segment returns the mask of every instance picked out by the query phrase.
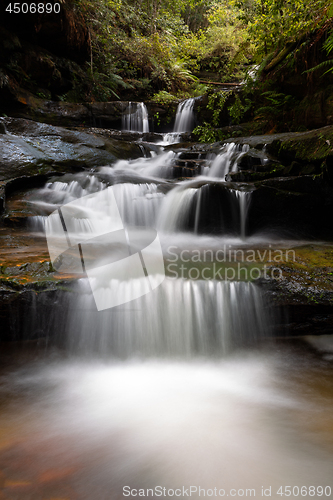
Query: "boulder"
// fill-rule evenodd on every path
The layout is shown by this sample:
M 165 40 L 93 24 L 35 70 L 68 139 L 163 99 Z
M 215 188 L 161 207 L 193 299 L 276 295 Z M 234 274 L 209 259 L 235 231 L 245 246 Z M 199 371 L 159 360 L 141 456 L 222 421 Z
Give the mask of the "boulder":
M 45 174 L 49 172 L 61 172 L 95 167 L 113 163 L 119 158 L 136 158 L 142 156 L 142 152 L 138 145 L 95 134 L 93 130 L 87 129 L 83 131 L 73 130 L 48 125 L 23 119 L 7 118 L 1 120 L 7 129 L 7 133 L 0 135 L 0 145 L 2 152 L 0 163 L 0 181 L 28 175 Z

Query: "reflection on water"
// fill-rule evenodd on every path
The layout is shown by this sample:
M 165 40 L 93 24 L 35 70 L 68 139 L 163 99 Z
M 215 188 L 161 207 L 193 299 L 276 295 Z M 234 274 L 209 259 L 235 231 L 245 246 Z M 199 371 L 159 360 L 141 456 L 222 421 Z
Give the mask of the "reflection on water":
M 31 363 L 2 376 L 2 401 L 0 465 L 0 477 L 5 499 L 123 499 L 123 486 L 144 490 L 160 486 L 173 489 L 194 486 L 204 489 L 223 489 L 232 496 L 231 489 L 256 489 L 256 498 L 262 497 L 261 487 L 272 488 L 271 498 L 282 498 L 277 493 L 280 486 L 333 486 L 332 476 L 333 456 L 333 419 L 330 413 L 333 399 L 332 370 L 327 362 L 285 348 L 279 353 L 265 352 L 245 354 L 219 361 L 213 361 L 203 358 L 190 361 L 146 360 L 106 363 L 94 361 L 48 359 L 43 362 Z M 200 497 L 193 488 L 191 498 Z

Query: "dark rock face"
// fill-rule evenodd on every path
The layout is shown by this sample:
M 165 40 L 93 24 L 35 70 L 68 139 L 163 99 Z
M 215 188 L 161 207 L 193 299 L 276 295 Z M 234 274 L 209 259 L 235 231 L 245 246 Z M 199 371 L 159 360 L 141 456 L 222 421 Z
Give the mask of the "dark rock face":
M 60 13 L 20 13 L 16 14 L 7 12 L 6 8 L 9 3 L 4 0 L 0 0 L 1 17 L 0 24 L 0 107 L 8 114 L 23 108 L 38 96 L 50 99 L 59 99 L 62 95 L 75 88 L 76 83 L 81 82 L 83 91 L 87 84 L 85 71 L 79 66 L 89 58 L 90 48 L 89 34 L 83 18 L 76 10 L 74 4 L 67 0 L 60 2 Z M 51 0 L 51 4 L 58 3 Z
M 263 231 L 270 232 L 292 238 L 318 238 L 328 240 L 333 239 L 333 226 L 331 222 L 333 215 L 333 189 L 325 184 L 321 179 L 313 179 L 311 175 L 291 178 L 277 178 L 256 183 L 256 189 L 252 195 L 248 218 L 249 224 L 249 234 Z
M 249 144 L 252 149 L 240 159 L 240 170 L 246 170 L 250 169 L 255 172 L 267 172 L 267 178 L 278 175 L 290 176 L 309 175 L 323 175 L 325 179 L 329 184 L 333 185 L 333 126 L 330 125 L 322 128 L 300 133 L 296 132 L 233 138 L 227 139 L 224 143 Z M 263 154 L 263 148 L 265 151 L 265 156 L 269 161 L 264 166 L 260 165 Z M 264 176 L 254 176 L 259 180 Z M 212 145 L 211 148 L 216 150 L 216 145 Z M 223 143 L 218 143 L 219 147 Z M 257 179 L 252 177 L 253 181 Z
M 77 62 L 85 61 L 88 57 L 89 53 L 89 36 L 87 27 L 82 16 L 75 9 L 73 3 L 67 0 L 61 2 L 61 7 L 59 13 L 22 13 L 15 14 L 7 12 L 6 8 L 9 3 L 5 0 L 0 0 L 1 16 L 1 24 L 13 33 L 14 32 L 24 41 L 44 48 L 61 57 L 69 58 Z M 50 0 L 52 4 L 56 3 L 54 0 Z
M 333 291 L 323 293 L 323 290 L 313 290 L 311 298 L 309 298 L 309 293 L 301 285 L 290 280 L 284 279 L 280 281 L 260 279 L 256 282 L 265 292 L 268 301 L 274 309 L 278 311 L 277 317 L 279 321 L 275 328 L 276 335 L 283 337 L 299 337 L 307 335 L 316 335 L 333 334 L 333 310 L 332 306 L 333 296 Z
M 2 326 L 0 336 L 0 341 L 15 341 L 39 339 L 47 337 L 50 331 L 55 332 L 54 326 L 63 313 L 58 303 L 60 293 L 58 289 L 60 285 L 50 282 L 46 282 L 41 286 L 35 283 L 22 287 L 0 283 L 0 319 Z M 65 282 L 61 284 L 61 288 L 67 287 Z M 72 283 L 68 283 L 69 290 Z

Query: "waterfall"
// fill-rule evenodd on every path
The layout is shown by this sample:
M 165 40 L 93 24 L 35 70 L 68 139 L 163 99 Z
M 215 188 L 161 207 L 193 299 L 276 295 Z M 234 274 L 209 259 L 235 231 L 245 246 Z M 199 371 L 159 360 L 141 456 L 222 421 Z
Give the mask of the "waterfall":
M 145 133 L 149 132 L 149 127 L 148 112 L 146 107 L 143 102 L 129 102 L 128 106 L 125 112 L 122 117 L 122 129 L 126 131 L 137 132 L 141 132 Z
M 242 239 L 245 239 L 246 235 L 246 228 L 247 216 L 250 203 L 251 196 L 251 192 L 247 192 L 238 190 L 233 191 L 239 203 L 240 213 L 240 235 Z
M 172 168 L 176 157 L 176 153 L 172 151 L 168 151 L 150 158 L 140 158 L 133 160 L 119 160 L 114 166 L 114 170 L 122 171 L 132 171 L 137 174 L 160 177 L 163 178 L 170 178 L 172 173 Z
M 214 183 L 210 181 L 198 186 L 198 180 L 186 182 L 170 191 L 165 197 L 160 208 L 157 225 L 158 229 L 162 232 L 172 233 L 184 231 L 192 231 L 196 234 L 226 234 L 238 236 L 244 239 L 246 235 L 246 229 L 247 215 L 250 202 L 251 192 L 246 192 L 226 187 L 224 182 Z
M 197 189 L 191 188 L 184 189 L 183 187 L 179 187 L 173 189 L 166 197 L 161 208 L 158 220 L 158 229 L 163 232 L 172 233 L 184 229 L 188 220 L 194 196 L 197 192 Z
M 200 185 L 197 180 L 189 181 L 173 188 L 166 194 L 160 191 L 156 182 L 141 182 L 138 176 L 137 183 L 129 182 L 120 182 L 113 184 L 113 191 L 122 220 L 129 225 L 136 225 L 147 228 L 151 227 L 156 228 L 163 233 L 175 233 L 185 231 L 192 231 L 196 234 L 232 234 L 245 239 L 247 215 L 250 201 L 251 193 L 234 189 L 229 189 L 221 179 L 219 183 L 206 180 Z M 98 180 L 96 176 L 78 174 L 69 182 L 49 182 L 43 189 L 39 189 L 29 202 L 35 205 L 42 214 L 29 219 L 29 229 L 37 232 L 44 231 L 47 220 L 47 215 L 62 205 L 78 200 L 83 197 L 103 190 L 108 186 Z M 95 216 L 102 217 L 104 208 L 97 197 L 92 199 L 87 208 Z M 100 172 L 112 179 L 113 170 L 105 166 Z M 77 231 L 84 231 L 84 217 L 77 221 Z
M 113 185 L 113 191 L 122 220 L 127 224 L 148 227 L 155 227 L 156 221 L 160 206 L 165 195 L 158 191 L 157 184 L 153 183 L 142 182 L 134 183 L 126 182 Z M 68 183 L 59 181 L 46 183 L 45 188 L 37 190 L 35 196 L 31 199 L 30 203 L 35 205 L 41 211 L 48 214 L 56 209 L 60 206 L 74 201 L 105 189 L 107 185 L 101 182 L 94 176 L 87 176 L 86 180 L 82 174 L 78 174 L 75 179 Z M 47 215 L 38 215 L 40 216 L 31 217 L 29 227 L 34 231 L 40 231 L 45 229 L 45 224 L 48 218 Z M 86 208 L 90 213 L 103 215 L 104 206 L 99 197 L 93 197 Z M 81 226 L 77 228 L 81 232 L 83 229 L 84 219 L 81 219 L 76 222 Z M 52 229 L 57 232 L 56 228 Z
M 195 101 L 194 97 L 181 102 L 178 106 L 176 114 L 175 123 L 173 133 L 187 132 L 191 132 L 194 120 L 194 114 L 193 110 Z
M 193 127 L 194 121 L 194 108 L 195 98 L 191 98 L 183 101 L 178 104 L 173 131 L 174 132 L 170 133 L 164 134 L 162 144 L 170 144 L 180 142 L 181 138 L 181 134 L 185 132 L 191 132 Z
M 225 179 L 226 175 L 231 172 L 237 172 L 238 168 L 238 161 L 249 149 L 249 145 L 246 144 L 241 147 L 233 142 L 229 144 L 225 145 L 221 151 L 212 162 L 208 175 L 210 177 L 217 177 Z
M 124 305 L 98 312 L 86 278 L 79 280 L 75 289 L 67 292 L 60 292 L 53 299 L 53 306 L 51 311 L 46 307 L 30 312 L 29 322 L 25 322 L 27 330 L 32 328 L 36 331 L 44 330 L 51 339 L 58 335 L 61 342 L 65 341 L 69 352 L 76 354 L 126 358 L 134 356 L 150 357 L 163 356 L 189 357 L 207 355 L 219 356 L 227 354 L 237 348 L 252 344 L 268 334 L 270 318 L 259 288 L 248 282 L 190 280 L 166 278 L 164 282 L 152 292 Z M 115 294 L 124 284 L 119 281 L 114 281 L 111 288 L 106 287 L 102 293 L 106 294 L 111 293 Z M 142 287 L 141 279 L 131 281 L 130 286 L 137 288 Z

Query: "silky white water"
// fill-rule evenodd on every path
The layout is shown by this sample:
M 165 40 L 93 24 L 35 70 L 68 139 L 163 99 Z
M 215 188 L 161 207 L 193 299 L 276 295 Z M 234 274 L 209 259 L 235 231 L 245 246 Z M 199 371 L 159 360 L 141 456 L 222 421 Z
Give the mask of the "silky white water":
M 180 102 L 178 105 L 174 125 L 173 132 L 164 134 L 163 141 L 159 144 L 164 145 L 180 142 L 182 137 L 182 133 L 191 132 L 192 130 L 195 118 L 194 115 L 194 109 L 195 99 L 191 98 Z
M 129 102 L 128 106 L 125 112 L 122 116 L 122 129 L 126 131 L 137 132 L 141 132 L 145 133 L 149 132 L 149 121 L 147 108 L 143 102 Z
M 214 177 L 225 179 L 225 176 L 230 172 L 238 172 L 238 160 L 249 150 L 249 146 L 245 144 L 242 148 L 234 143 L 229 143 L 223 147 L 221 151 L 215 158 L 212 162 L 207 176 Z
M 239 150 L 235 143 L 223 148 L 223 152 L 210 162 L 208 177 L 200 176 L 190 181 L 183 181 L 167 192 L 158 188 L 170 175 L 177 155 L 172 151 L 165 152 L 151 158 L 140 158 L 136 160 L 119 160 L 114 167 L 103 167 L 99 169 L 98 175 L 111 180 L 121 215 L 127 223 L 156 227 L 162 232 L 174 233 L 184 230 L 193 210 L 195 211 L 195 218 L 194 227 L 190 229 L 199 234 L 199 221 L 201 216 L 205 214 L 209 200 L 209 196 L 202 199 L 202 193 L 213 183 L 219 183 L 223 188 L 225 175 L 230 171 L 237 171 L 237 160 L 247 149 Z M 76 199 L 105 189 L 106 185 L 96 175 L 80 174 L 74 174 L 71 178 L 47 183 L 44 189 L 37 191 L 30 201 L 42 212 L 50 212 L 58 206 L 72 202 Z M 244 239 L 246 232 L 246 221 L 252 192 L 245 192 L 233 189 L 226 188 L 220 195 L 227 199 L 228 211 L 221 215 L 221 221 L 216 224 L 216 233 L 225 233 L 223 219 L 230 218 L 230 211 L 234 212 L 236 232 Z M 35 230 L 41 230 L 46 221 L 42 215 L 33 219 L 31 227 Z M 128 180 L 121 182 L 121 175 L 129 175 Z M 98 200 L 96 205 L 91 208 L 98 210 Z M 225 212 L 225 207 L 220 209 Z
M 323 428 L 322 412 L 327 412 L 332 396 L 314 396 L 289 368 L 291 362 L 297 366 L 299 361 L 286 351 L 281 356 L 268 353 L 241 354 L 223 361 L 196 360 L 188 361 L 155 360 L 102 363 L 98 361 L 48 361 L 44 364 L 32 365 L 7 377 L 1 386 L 15 396 L 16 402 L 6 414 L 11 423 L 6 432 L 7 442 L 14 439 L 15 443 L 7 462 L 18 478 L 35 487 L 34 499 L 40 498 L 40 488 L 49 487 L 55 498 L 75 498 L 81 500 L 123 498 L 128 486 L 137 495 L 159 497 L 146 490 L 160 487 L 170 491 L 166 499 L 176 495 L 171 490 L 192 488 L 190 498 L 202 498 L 204 491 L 214 498 L 214 489 L 226 491 L 224 496 L 242 497 L 250 489 L 252 498 L 263 498 L 262 487 L 275 499 L 281 498 L 278 493 L 280 486 L 313 487 L 332 487 L 333 447 Z M 38 482 L 37 478 L 53 474 L 53 483 Z M 29 498 L 24 492 L 14 498 Z M 303 498 L 314 498 L 308 492 Z M 284 381 L 289 372 L 291 381 Z M 29 399 L 23 397 L 28 390 Z M 186 499 L 187 493 L 178 496 Z

